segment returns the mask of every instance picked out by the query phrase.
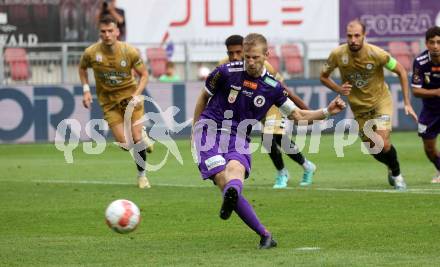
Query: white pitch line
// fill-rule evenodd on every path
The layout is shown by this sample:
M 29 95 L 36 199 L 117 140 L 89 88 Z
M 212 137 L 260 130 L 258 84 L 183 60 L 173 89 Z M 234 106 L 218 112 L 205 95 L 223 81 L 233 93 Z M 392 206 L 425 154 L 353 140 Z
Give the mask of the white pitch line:
M 309 190 L 339 192 L 354 192 L 377 193 L 406 194 L 404 193 L 418 194 L 435 195 L 440 194 L 440 188 L 419 188 L 409 189 L 405 191 L 398 191 L 390 189 L 367 189 L 345 188 L 323 188 L 317 187 L 307 188 L 289 187 L 284 189 L 276 190 L 269 186 L 255 186 L 251 185 L 247 188 L 261 189 L 274 191 L 291 190 L 299 189 L 297 190 Z M 125 182 L 109 181 L 83 180 L 32 180 L 29 182 L 39 183 L 58 184 L 90 184 L 113 185 L 133 185 L 134 183 Z M 179 184 L 157 183 L 153 183 L 154 186 L 174 187 L 193 188 L 211 188 L 213 185 L 189 185 Z M 0 180 L 0 182 L 28 182 L 30 181 Z
M 321 249 L 320 247 L 298 247 L 300 248 L 296 248 L 293 250 L 300 251 L 317 251 Z

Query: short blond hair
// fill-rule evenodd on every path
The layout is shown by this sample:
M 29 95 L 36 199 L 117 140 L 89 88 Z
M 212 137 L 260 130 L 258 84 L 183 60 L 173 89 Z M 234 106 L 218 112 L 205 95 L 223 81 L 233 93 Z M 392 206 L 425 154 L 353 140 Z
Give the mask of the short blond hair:
M 245 37 L 243 41 L 243 45 L 244 47 L 249 46 L 253 46 L 262 45 L 263 47 L 263 53 L 266 53 L 268 49 L 267 42 L 266 38 L 261 34 L 255 33 L 250 33 Z

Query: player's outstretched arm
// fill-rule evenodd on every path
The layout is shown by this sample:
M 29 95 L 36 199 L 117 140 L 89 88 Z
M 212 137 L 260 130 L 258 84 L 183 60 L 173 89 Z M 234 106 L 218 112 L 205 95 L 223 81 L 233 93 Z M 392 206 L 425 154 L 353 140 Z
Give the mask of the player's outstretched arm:
M 331 101 L 329 105 L 325 108 L 317 110 L 304 110 L 297 108 L 293 110 L 289 116 L 289 119 L 296 121 L 306 121 L 310 123 L 314 121 L 315 120 L 322 120 L 327 118 L 332 115 L 334 115 L 340 112 L 345 109 L 346 105 L 344 101 L 339 97 L 341 96 L 337 96 L 336 98 Z
M 309 110 L 309 108 L 307 105 L 301 98 L 290 91 L 287 86 L 284 82 L 280 81 L 281 85 L 283 86 L 284 90 L 287 94 L 287 97 L 291 100 L 292 100 L 295 105 L 301 109 L 305 110 Z

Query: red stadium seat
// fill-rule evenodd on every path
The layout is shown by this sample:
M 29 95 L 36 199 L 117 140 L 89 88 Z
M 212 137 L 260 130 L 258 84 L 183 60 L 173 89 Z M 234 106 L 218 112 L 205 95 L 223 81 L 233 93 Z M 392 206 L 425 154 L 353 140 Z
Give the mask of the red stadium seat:
M 410 47 L 411 47 L 411 51 L 413 55 L 413 56 L 417 56 L 421 53 L 420 42 L 418 41 L 412 41 Z
M 17 81 L 20 80 L 26 80 L 30 78 L 29 64 L 27 56 L 26 50 L 22 48 L 6 48 L 5 51 L 4 55 L 6 64 L 9 65 L 10 75 L 12 79 Z
M 390 42 L 388 43 L 389 51 L 404 68 L 409 72 L 412 68 L 412 54 L 409 46 L 406 42 L 402 42 L 396 41 L 394 42 Z
M 157 78 L 159 77 L 166 72 L 166 64 L 168 60 L 166 50 L 163 48 L 147 48 L 147 57 L 151 71 L 153 76 Z
M 277 71 L 278 72 L 280 68 L 280 58 L 277 54 L 274 46 L 269 46 L 268 49 L 269 55 L 267 61 L 274 67 L 275 71 Z
M 287 73 L 292 74 L 303 74 L 304 70 L 303 60 L 299 47 L 295 44 L 285 44 L 281 46 L 281 57 L 283 58 L 285 66 Z

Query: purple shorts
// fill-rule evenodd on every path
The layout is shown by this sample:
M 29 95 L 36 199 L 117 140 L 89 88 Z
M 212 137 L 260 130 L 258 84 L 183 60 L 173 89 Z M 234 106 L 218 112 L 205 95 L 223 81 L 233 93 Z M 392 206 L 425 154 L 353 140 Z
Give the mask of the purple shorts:
M 199 122 L 194 126 L 193 139 L 197 160 L 199 170 L 203 179 L 213 179 L 216 174 L 222 171 L 226 168 L 226 164 L 231 160 L 238 160 L 245 168 L 245 178 L 248 178 L 251 168 L 251 156 L 249 152 L 249 140 L 243 135 L 233 133 L 220 129 L 215 125 L 210 125 L 210 128 L 205 124 Z
M 418 135 L 424 139 L 435 139 L 440 132 L 440 114 L 434 114 L 424 109 L 423 108 L 421 114 L 420 112 L 418 127 Z

